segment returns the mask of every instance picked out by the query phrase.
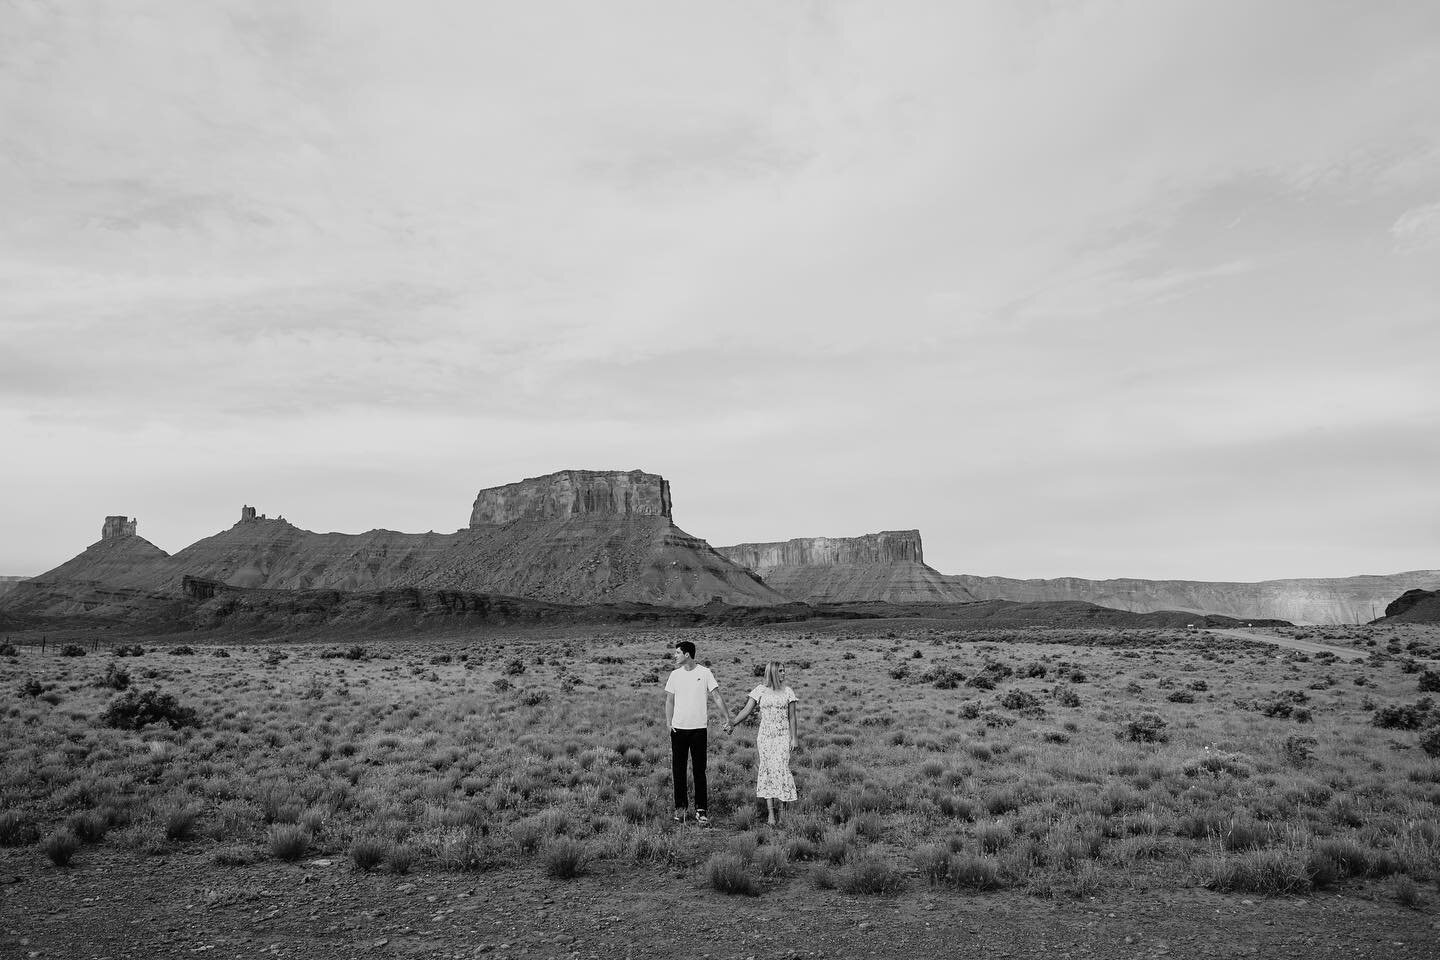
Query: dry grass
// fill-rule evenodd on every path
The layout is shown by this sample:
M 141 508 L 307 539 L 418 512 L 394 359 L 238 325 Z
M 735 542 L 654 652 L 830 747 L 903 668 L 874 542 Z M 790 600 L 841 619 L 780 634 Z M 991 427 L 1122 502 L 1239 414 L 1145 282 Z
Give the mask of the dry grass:
M 50 853 L 58 837 L 161 855 L 181 845 L 213 845 L 217 862 L 347 855 L 361 869 L 474 871 L 521 863 L 564 879 L 599 861 L 624 869 L 680 868 L 720 891 L 745 893 L 796 881 L 865 893 L 892 893 L 912 881 L 967 890 L 1019 889 L 1042 895 L 1079 895 L 1141 883 L 1266 893 L 1366 882 L 1427 885 L 1440 875 L 1440 760 L 1424 750 L 1440 721 L 1408 660 L 1438 648 L 1435 631 L 1399 627 L 1325 640 L 1362 646 L 1372 657 L 1354 664 L 1180 631 L 955 631 L 924 625 L 843 624 L 726 631 L 610 631 L 543 637 L 425 639 L 226 647 L 194 645 L 194 656 L 170 656 L 148 640 L 124 661 L 129 682 L 119 691 L 114 657 L 101 650 L 84 657 L 45 656 L 23 646 L 0 662 L 0 690 L 13 692 L 0 715 L 0 843 Z M 778 833 L 756 821 L 753 730 L 711 735 L 709 831 L 669 823 L 669 758 L 661 686 L 675 637 L 694 638 L 737 708 L 758 661 L 784 659 L 801 702 L 801 747 L 794 764 L 801 797 Z

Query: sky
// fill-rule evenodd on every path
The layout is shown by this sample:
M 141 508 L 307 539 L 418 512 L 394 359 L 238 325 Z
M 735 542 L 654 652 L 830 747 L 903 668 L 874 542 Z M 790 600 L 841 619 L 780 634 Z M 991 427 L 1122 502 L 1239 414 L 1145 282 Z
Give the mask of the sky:
M 245 503 L 314 531 L 453 530 L 465 525 L 477 490 L 563 469 L 646 469 L 671 481 L 676 524 L 715 545 L 919 528 L 929 565 L 950 574 L 1250 580 L 1440 569 L 1440 5 L 1428 0 L 853 2 L 478 2 L 474 0 L 129 0 L 122 4 L 0 0 L 0 575 L 37 575 L 93 544 L 108 513 L 139 517 L 138 533 L 170 552 L 231 525 Z

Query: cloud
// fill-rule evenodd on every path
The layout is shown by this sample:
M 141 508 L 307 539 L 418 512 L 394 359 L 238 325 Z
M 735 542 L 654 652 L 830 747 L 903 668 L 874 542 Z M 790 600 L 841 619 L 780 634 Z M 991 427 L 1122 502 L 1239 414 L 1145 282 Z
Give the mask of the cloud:
M 1394 223 L 1390 229 L 1397 251 L 1409 253 L 1433 248 L 1440 239 L 1440 201 L 1406 210 Z

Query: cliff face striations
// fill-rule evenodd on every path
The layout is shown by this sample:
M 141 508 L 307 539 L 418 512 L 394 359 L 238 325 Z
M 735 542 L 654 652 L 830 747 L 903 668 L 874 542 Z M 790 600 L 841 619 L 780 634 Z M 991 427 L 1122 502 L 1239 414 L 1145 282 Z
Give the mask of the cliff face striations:
M 669 483 L 659 476 L 638 471 L 618 472 L 566 470 L 545 476 L 479 491 L 473 507 L 470 522 L 471 528 L 523 520 L 539 521 L 623 517 L 672 517 Z
M 826 602 L 887 601 L 897 603 L 926 602 L 964 602 L 974 599 L 964 588 L 948 582 L 944 576 L 924 564 L 921 538 L 918 530 L 888 531 L 851 538 L 800 538 L 782 542 L 741 544 L 717 548 L 717 552 L 760 575 L 768 585 L 791 599 L 813 603 Z

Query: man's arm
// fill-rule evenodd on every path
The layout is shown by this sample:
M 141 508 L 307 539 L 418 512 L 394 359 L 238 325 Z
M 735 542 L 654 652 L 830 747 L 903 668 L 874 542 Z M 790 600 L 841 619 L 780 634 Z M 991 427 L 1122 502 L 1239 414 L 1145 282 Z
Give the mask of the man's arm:
M 732 726 L 728 712 L 725 707 L 718 686 L 710 690 L 710 695 L 720 713 L 723 718 L 723 727 L 728 730 Z
M 675 699 L 675 695 L 671 692 L 666 692 L 665 715 L 667 730 L 673 730 L 673 718 Z

